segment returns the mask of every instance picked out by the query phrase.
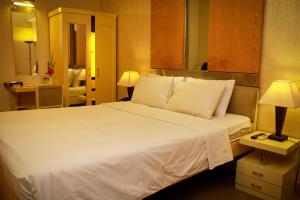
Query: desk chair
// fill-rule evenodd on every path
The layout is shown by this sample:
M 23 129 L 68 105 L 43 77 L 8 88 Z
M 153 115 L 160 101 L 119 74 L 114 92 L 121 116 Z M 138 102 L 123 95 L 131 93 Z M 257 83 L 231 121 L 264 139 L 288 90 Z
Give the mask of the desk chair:
M 62 86 L 60 85 L 40 85 L 35 89 L 37 89 L 36 94 L 36 106 L 38 109 L 41 108 L 51 108 L 62 107 L 63 105 L 63 93 Z

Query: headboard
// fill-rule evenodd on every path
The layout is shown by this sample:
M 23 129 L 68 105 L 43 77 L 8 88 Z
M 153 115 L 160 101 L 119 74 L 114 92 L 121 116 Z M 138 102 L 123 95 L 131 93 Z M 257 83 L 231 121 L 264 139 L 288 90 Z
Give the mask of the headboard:
M 239 86 L 235 86 L 233 92 L 227 111 L 227 112 L 246 116 L 250 118 L 251 122 L 254 122 L 256 118 L 257 102 L 258 98 L 259 88 L 255 87 Z
M 243 115 L 249 117 L 252 123 L 255 123 L 256 119 L 257 108 L 257 104 L 259 92 L 259 74 L 240 73 L 226 72 L 217 72 L 197 71 L 175 70 L 156 70 L 151 72 L 154 73 L 167 76 L 178 76 L 191 77 L 212 80 L 236 80 L 235 86 L 233 92 L 228 108 L 227 112 L 235 114 Z
M 71 69 L 86 69 L 86 66 L 84 65 L 69 65 L 68 68 Z

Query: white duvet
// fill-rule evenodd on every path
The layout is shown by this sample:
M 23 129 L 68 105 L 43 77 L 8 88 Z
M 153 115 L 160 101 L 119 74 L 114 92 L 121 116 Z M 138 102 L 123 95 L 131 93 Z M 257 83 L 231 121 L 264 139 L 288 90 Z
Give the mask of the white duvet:
M 7 112 L 0 113 L 0 154 L 7 170 L 6 177 L 14 187 L 21 199 L 43 199 L 47 200 L 72 199 L 101 199 L 106 200 L 141 199 L 161 189 L 206 169 L 211 169 L 232 159 L 232 153 L 226 127 L 212 121 L 174 112 L 126 102 L 120 102 L 91 106 L 29 111 Z

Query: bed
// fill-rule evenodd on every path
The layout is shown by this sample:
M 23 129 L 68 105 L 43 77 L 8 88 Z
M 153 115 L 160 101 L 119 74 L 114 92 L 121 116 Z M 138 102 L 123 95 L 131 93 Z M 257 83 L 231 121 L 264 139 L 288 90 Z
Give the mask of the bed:
M 228 110 L 237 110 L 236 114 L 227 114 L 223 118 L 214 117 L 208 120 L 185 114 L 128 102 L 115 102 L 92 106 L 65 108 L 58 109 L 0 113 L 0 141 L 1 171 L 5 181 L 1 179 L 1 183 L 12 190 L 10 198 L 21 199 L 99 199 L 99 195 L 103 199 L 142 199 L 168 186 L 205 170 L 211 169 L 230 161 L 244 150 L 237 143 L 238 137 L 250 132 L 252 128 L 252 112 L 247 116 L 238 115 L 238 112 L 248 112 L 244 109 L 239 109 L 235 105 L 241 91 L 250 89 L 236 87 Z M 250 92 L 251 100 L 255 97 L 255 92 Z

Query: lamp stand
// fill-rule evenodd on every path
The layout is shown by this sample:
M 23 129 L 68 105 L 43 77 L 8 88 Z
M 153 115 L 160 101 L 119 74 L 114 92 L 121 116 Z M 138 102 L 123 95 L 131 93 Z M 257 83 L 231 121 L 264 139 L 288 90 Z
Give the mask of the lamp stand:
M 288 138 L 288 136 L 284 135 L 282 135 L 282 131 L 284 123 L 287 110 L 287 108 L 285 107 L 276 106 L 275 108 L 276 118 L 276 130 L 275 134 L 271 135 L 269 135 L 268 139 L 279 141 L 281 142 L 287 140 Z
M 127 87 L 128 97 L 130 100 L 132 98 L 134 87 Z

